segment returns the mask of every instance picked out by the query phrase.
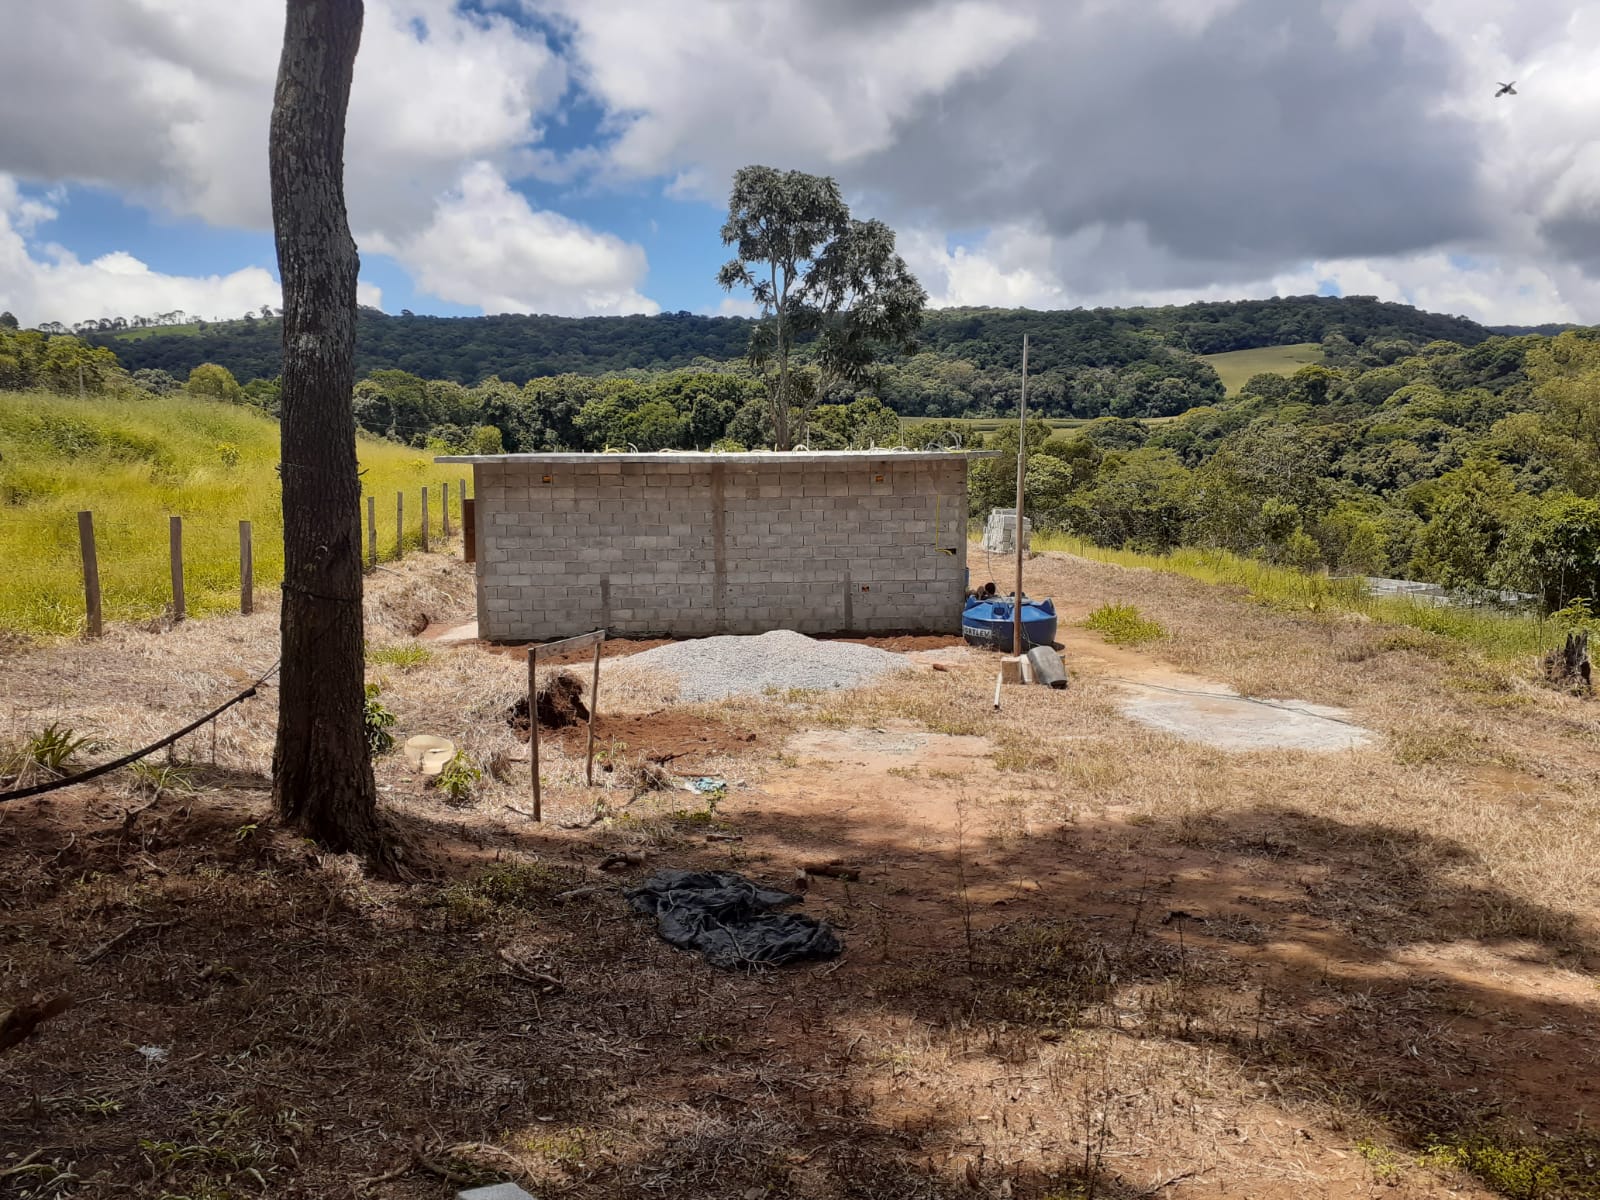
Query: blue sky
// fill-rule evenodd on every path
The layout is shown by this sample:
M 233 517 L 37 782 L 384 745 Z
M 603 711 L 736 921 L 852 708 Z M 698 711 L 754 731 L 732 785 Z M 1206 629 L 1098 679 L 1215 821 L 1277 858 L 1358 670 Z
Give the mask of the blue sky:
M 1306 293 L 1372 294 L 1493 322 L 1600 321 L 1600 160 L 1592 114 L 1600 104 L 1600 10 L 1579 0 L 1340 0 L 1294 6 L 1271 0 L 897 0 L 873 5 L 821 0 L 369 0 L 349 117 L 347 187 L 367 303 L 428 313 L 740 311 L 716 286 L 722 207 L 733 170 L 753 161 L 835 175 L 858 213 L 887 219 L 935 303 L 1065 307 Z M 30 323 L 170 310 L 225 317 L 277 301 L 264 145 L 282 17 L 281 0 L 58 0 L 18 8 L 0 45 L 0 104 L 29 118 L 0 129 L 0 305 Z M 1495 100 L 1493 83 L 1515 77 L 1519 96 Z

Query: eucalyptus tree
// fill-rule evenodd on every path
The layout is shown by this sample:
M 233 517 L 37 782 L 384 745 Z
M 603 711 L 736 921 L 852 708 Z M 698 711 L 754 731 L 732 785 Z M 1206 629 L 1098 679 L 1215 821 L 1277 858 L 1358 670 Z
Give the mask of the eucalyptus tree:
M 719 270 L 718 281 L 726 290 L 747 289 L 761 311 L 748 348 L 748 359 L 767 387 L 770 423 L 778 449 L 788 450 L 803 433 L 809 404 L 836 382 L 864 383 L 881 354 L 911 347 L 928 297 L 895 248 L 895 233 L 881 221 L 854 221 L 834 178 L 751 165 L 735 173 L 722 239 L 736 255 Z M 796 369 L 796 349 L 804 340 L 815 344 L 816 377 L 802 376 Z

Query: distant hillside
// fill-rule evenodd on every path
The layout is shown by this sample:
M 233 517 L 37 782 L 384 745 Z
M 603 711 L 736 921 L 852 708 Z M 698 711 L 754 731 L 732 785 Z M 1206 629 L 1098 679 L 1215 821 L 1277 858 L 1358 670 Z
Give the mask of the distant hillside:
M 1553 337 L 1564 332 L 1592 327 L 1569 323 L 1548 323 L 1537 325 L 1508 325 L 1488 327 L 1491 333 L 1502 336 L 1523 336 L 1534 334 L 1542 336 Z
M 1334 332 L 1359 345 L 1370 340 L 1400 339 L 1419 344 L 1441 339 L 1474 346 L 1490 336 L 1489 330 L 1464 318 L 1438 315 L 1368 297 L 1298 297 L 1153 308 L 1039 311 L 1019 309 L 961 308 L 930 311 L 921 336 L 922 348 L 938 357 L 969 362 L 980 369 L 1018 370 L 1023 332 L 1031 334 L 1030 369 L 1042 372 L 1083 368 L 1119 368 L 1171 358 L 1171 351 L 1199 355 L 1320 341 Z M 390 368 L 470 385 L 492 376 L 515 383 L 567 373 L 591 375 L 630 369 L 659 370 L 687 367 L 699 360 L 728 361 L 744 355 L 750 321 L 679 313 L 650 316 L 576 318 L 516 315 L 457 318 L 391 315 L 364 309 L 358 327 L 357 374 Z M 272 318 L 115 333 L 84 333 L 91 342 L 113 349 L 127 369 L 160 368 L 181 379 L 199 362 L 219 362 L 241 380 L 272 377 L 280 371 L 280 325 Z
M 1261 373 L 1289 375 L 1304 366 L 1323 363 L 1325 356 L 1321 343 L 1303 343 L 1295 345 L 1267 347 L 1232 351 L 1202 356 L 1202 360 L 1208 363 L 1219 375 L 1228 395 L 1236 395 L 1250 378 Z

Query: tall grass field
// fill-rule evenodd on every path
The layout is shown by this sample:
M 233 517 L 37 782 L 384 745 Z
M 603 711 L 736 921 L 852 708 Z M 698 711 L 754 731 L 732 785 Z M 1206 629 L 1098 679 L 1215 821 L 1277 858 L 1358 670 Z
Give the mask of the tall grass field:
M 1320 343 L 1299 344 L 1249 349 L 1202 356 L 1200 360 L 1210 364 L 1217 372 L 1230 396 L 1237 394 L 1250 377 L 1259 373 L 1290 375 L 1306 365 L 1321 364 L 1325 359 Z
M 248 408 L 186 397 L 70 398 L 45 393 L 0 393 L 0 627 L 34 634 L 69 635 L 84 629 L 85 613 L 77 513 L 93 512 L 104 619 L 130 621 L 158 616 L 170 603 L 169 516 L 183 517 L 186 609 L 196 615 L 237 609 L 239 602 L 239 521 L 251 520 L 256 587 L 274 587 L 282 577 L 282 518 L 278 474 L 278 423 Z M 376 497 L 380 558 L 396 556 L 396 492 L 405 493 L 406 546 L 419 542 L 421 488 L 432 485 L 431 528 L 440 531 L 439 483 L 450 482 L 452 517 L 458 522 L 457 483 L 463 469 L 438 467 L 422 452 L 363 437 L 358 446 L 364 493 Z
M 1560 641 L 1564 631 L 1553 622 L 1532 613 L 1482 608 L 1427 605 L 1405 597 L 1374 596 L 1358 577 L 1331 577 L 1253 560 L 1222 550 L 1185 547 L 1160 555 L 1105 548 L 1068 535 L 1036 531 L 1031 542 L 1035 551 L 1063 551 L 1098 561 L 1183 575 L 1208 584 L 1241 587 L 1260 602 L 1294 611 L 1358 613 L 1373 620 L 1436 634 L 1475 646 L 1491 659 L 1506 660 L 1536 656 Z

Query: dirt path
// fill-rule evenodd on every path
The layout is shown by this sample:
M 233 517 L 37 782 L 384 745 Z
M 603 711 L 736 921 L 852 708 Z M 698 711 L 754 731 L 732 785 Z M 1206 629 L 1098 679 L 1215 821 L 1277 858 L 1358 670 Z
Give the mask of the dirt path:
M 385 811 L 419 852 L 416 884 L 377 883 L 273 825 L 266 794 L 273 694 L 231 714 L 215 745 L 190 738 L 166 783 L 117 779 L 0 810 L 0 1001 L 66 992 L 75 1005 L 0 1058 L 0 1173 L 0 1196 L 367 1196 L 379 1200 L 443 1200 L 467 1180 L 519 1177 L 534 1195 L 576 1197 L 1014 1198 L 1594 1197 L 1600 1148 L 1592 1131 L 1600 1069 L 1600 740 L 1593 708 L 1472 660 L 1438 639 L 1316 615 L 1274 613 L 1189 582 L 1050 557 L 1030 563 L 1030 584 L 1063 597 L 1071 690 L 1017 689 L 992 713 L 992 663 L 952 647 L 907 647 L 911 673 L 858 693 L 665 709 L 645 691 L 602 713 L 604 788 L 581 786 L 582 737 L 550 737 L 545 825 L 526 820 L 527 763 L 505 713 L 527 682 L 517 660 L 463 646 L 373 664 L 398 732 L 448 735 L 488 769 L 469 805 L 455 809 L 391 755 L 377 764 Z M 259 614 L 0 661 L 0 730 L 63 720 L 118 745 L 161 730 L 235 685 L 228 671 L 272 656 L 273 612 Z M 839 926 L 847 951 L 837 962 L 762 975 L 722 974 L 662 944 L 614 890 L 660 865 L 730 868 L 782 886 L 814 859 L 858 864 L 859 881 L 812 876 L 803 907 Z M 1374 738 L 1337 753 L 1208 747 L 1129 721 L 1122 679 L 1193 684 L 1346 709 Z M 457 615 L 469 588 L 435 563 L 373 577 L 376 641 L 406 650 L 418 613 Z M 1108 648 L 1071 625 L 1081 610 L 1130 598 L 1171 632 L 1146 650 Z M 672 769 L 727 778 L 725 796 L 642 789 L 639 762 L 666 753 Z M 598 866 L 619 850 L 648 857 L 619 876 Z

